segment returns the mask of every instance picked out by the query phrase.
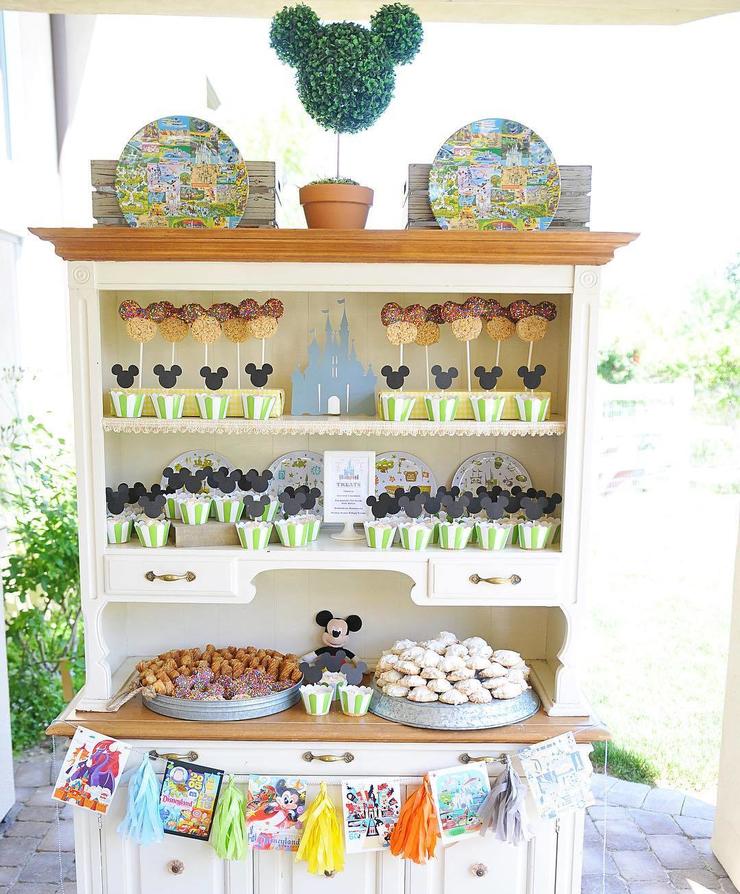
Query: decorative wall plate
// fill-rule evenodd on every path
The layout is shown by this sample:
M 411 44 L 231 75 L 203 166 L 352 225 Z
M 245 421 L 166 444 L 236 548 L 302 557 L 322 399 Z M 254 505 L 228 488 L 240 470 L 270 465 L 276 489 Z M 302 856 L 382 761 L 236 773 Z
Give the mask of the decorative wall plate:
M 315 487 L 322 491 L 322 495 L 317 502 L 317 508 L 323 514 L 323 455 L 319 453 L 310 451 L 293 451 L 280 456 L 270 464 L 269 468 L 273 474 L 269 492 L 274 497 L 288 486 L 296 487 L 307 484 L 311 487 Z
M 215 470 L 226 466 L 230 472 L 235 468 L 231 461 L 222 455 L 217 453 L 199 450 L 185 451 L 175 458 L 167 465 L 177 472 L 184 467 L 192 471 L 209 467 Z M 210 489 L 205 480 L 201 492 L 208 493 Z M 163 475 L 160 482 L 161 487 L 166 488 L 167 480 Z
M 437 152 L 430 172 L 429 191 L 431 207 L 438 223 L 443 229 L 526 230 L 547 230 L 556 212 L 560 198 L 560 172 L 550 149 L 534 131 L 519 122 L 498 118 L 488 118 L 472 122 L 451 135 Z
M 437 488 L 437 482 L 429 466 L 420 459 L 412 454 L 400 451 L 393 451 L 376 455 L 375 466 L 376 470 L 375 483 L 377 496 L 384 491 L 393 494 L 398 487 L 402 487 L 406 490 L 417 485 L 423 493 L 436 492 Z
M 128 224 L 133 227 L 214 228 L 232 228 L 237 226 L 245 210 L 249 191 L 249 181 L 247 168 L 232 140 L 215 125 L 202 119 L 189 116 L 168 116 L 148 123 L 129 140 L 120 157 L 116 170 L 115 185 L 119 206 Z
M 497 485 L 508 490 L 517 485 L 525 490 L 532 486 L 530 475 L 520 462 L 508 454 L 488 451 L 471 456 L 462 463 L 453 477 L 452 485 L 460 487 L 463 491 L 468 490 L 474 493 L 478 487 L 483 486 L 488 490 Z

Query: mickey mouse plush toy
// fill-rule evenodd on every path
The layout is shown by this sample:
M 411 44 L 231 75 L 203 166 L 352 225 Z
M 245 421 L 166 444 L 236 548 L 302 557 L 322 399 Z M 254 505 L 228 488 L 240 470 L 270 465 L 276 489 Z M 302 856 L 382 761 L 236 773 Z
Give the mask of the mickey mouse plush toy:
M 313 662 L 318 656 L 323 654 L 333 656 L 342 651 L 348 659 L 353 660 L 356 655 L 347 649 L 345 645 L 351 633 L 359 631 L 362 626 L 362 619 L 357 615 L 348 615 L 346 619 L 338 618 L 329 610 L 322 610 L 315 617 L 316 623 L 323 628 L 322 638 L 323 646 L 308 655 L 302 657 L 304 661 Z

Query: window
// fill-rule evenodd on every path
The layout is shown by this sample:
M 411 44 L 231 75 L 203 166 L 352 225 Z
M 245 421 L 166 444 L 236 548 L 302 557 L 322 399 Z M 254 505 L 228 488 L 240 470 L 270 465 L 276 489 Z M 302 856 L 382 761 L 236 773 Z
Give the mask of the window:
M 7 58 L 5 38 L 5 28 L 4 13 L 0 10 L 0 159 L 11 159 L 11 143 L 9 97 L 7 74 Z

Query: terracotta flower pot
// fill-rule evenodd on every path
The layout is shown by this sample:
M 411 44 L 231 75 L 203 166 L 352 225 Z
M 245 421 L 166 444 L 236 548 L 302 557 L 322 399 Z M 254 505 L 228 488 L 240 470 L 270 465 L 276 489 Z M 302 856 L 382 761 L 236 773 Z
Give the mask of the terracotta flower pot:
M 327 183 L 304 186 L 299 191 L 299 199 L 304 210 L 308 228 L 341 229 L 364 229 L 369 210 L 373 203 L 374 194 L 372 189 L 358 185 Z

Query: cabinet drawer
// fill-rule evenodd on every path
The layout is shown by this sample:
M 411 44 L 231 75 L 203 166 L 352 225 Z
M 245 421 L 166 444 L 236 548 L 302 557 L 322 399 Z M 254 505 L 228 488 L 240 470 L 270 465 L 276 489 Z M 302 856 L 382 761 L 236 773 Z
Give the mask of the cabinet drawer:
M 509 550 L 493 555 L 488 551 L 466 551 L 462 560 L 437 557 L 430 559 L 428 573 L 428 591 L 430 599 L 465 600 L 472 598 L 487 602 L 528 600 L 535 599 L 546 602 L 559 602 L 561 597 L 562 557 L 557 553 L 530 553 L 520 550 Z
M 151 555 L 124 555 L 105 556 L 104 563 L 106 594 L 112 596 L 132 596 L 141 595 L 150 598 L 165 598 L 169 596 L 216 597 L 235 597 L 238 591 L 236 562 L 228 558 L 184 558 L 168 555 L 164 558 L 153 551 Z

